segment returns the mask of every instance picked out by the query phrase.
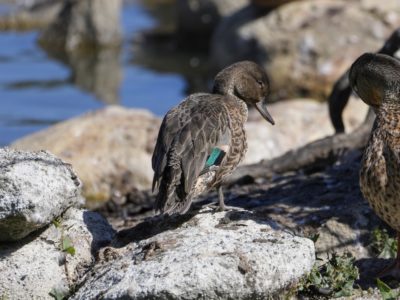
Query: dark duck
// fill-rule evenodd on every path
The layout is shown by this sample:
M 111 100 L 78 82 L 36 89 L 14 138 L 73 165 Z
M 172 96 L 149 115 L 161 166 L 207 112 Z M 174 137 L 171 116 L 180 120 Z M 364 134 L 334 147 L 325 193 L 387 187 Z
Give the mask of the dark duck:
M 369 140 L 362 159 L 360 174 L 360 186 L 363 195 L 377 215 L 397 232 L 398 240 L 398 249 L 396 261 L 380 272 L 378 278 L 389 275 L 399 278 L 400 272 L 400 62 L 387 55 L 366 53 L 356 60 L 351 68 L 349 77 L 351 86 L 361 99 L 374 110 L 376 117 Z
M 248 116 L 248 106 L 255 107 L 268 122 L 275 124 L 267 109 L 265 103 L 269 90 L 269 83 L 265 71 L 255 63 L 248 61 L 243 61 L 231 65 L 219 72 L 215 78 L 212 94 L 208 93 L 198 93 L 190 95 L 177 106 L 168 111 L 164 118 L 160 128 L 152 159 L 152 167 L 154 171 L 153 190 L 157 187 L 156 209 L 165 214 L 183 214 L 188 211 L 194 198 L 200 194 L 213 188 L 218 189 L 219 209 L 225 210 L 223 193 L 221 185 L 226 177 L 232 173 L 244 156 L 247 149 L 246 137 L 244 126 Z

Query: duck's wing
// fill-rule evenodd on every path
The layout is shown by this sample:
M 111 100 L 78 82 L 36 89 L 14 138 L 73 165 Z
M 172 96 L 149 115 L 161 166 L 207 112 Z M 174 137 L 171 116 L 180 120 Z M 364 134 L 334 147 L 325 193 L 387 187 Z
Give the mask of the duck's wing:
M 188 98 L 178 106 L 167 113 L 162 123 L 153 155 L 152 162 L 154 172 L 153 189 L 159 186 L 159 196 L 157 196 L 157 207 L 167 213 L 185 213 L 189 207 L 191 200 L 188 196 L 198 177 L 205 167 L 222 162 L 218 149 L 228 150 L 230 138 L 229 121 L 229 116 L 226 108 L 218 95 L 198 94 Z

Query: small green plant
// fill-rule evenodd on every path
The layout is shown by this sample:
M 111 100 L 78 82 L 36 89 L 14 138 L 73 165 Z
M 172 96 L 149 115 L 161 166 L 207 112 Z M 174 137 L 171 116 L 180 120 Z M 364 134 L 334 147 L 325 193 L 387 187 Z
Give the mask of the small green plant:
M 64 236 L 63 234 L 62 239 L 62 251 L 63 251 L 71 255 L 75 255 L 75 249 L 70 238 L 68 236 Z
M 62 251 L 67 253 L 71 255 L 75 255 L 76 251 L 73 245 L 72 241 L 70 237 L 65 235 L 64 233 L 64 229 L 61 225 L 61 220 L 59 216 L 58 218 L 54 219 L 52 223 L 57 229 L 61 231 L 61 246 L 60 246 Z
M 298 290 L 300 294 L 318 294 L 331 297 L 339 297 L 352 295 L 354 282 L 359 276 L 358 268 L 354 264 L 355 259 L 349 252 L 339 256 L 335 253 L 333 253 L 327 262 L 319 266 L 314 266 L 310 274 L 301 282 Z
M 386 259 L 391 258 L 395 258 L 396 257 L 397 249 L 397 242 L 395 238 L 390 237 L 386 229 L 375 228 L 372 232 L 372 235 L 371 250 L 374 255 L 380 258 L 384 258 Z
M 396 300 L 400 298 L 400 292 L 392 289 L 384 282 L 382 281 L 378 278 L 376 283 L 377 285 L 378 290 L 379 290 L 383 300 Z

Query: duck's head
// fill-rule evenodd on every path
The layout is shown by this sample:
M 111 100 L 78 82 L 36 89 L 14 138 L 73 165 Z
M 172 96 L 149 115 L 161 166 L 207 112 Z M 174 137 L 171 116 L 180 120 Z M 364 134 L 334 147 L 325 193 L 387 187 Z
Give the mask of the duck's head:
M 379 54 L 365 53 L 356 60 L 351 67 L 349 76 L 350 84 L 353 89 L 365 103 L 378 110 L 383 104 L 396 105 L 400 106 L 400 62 L 392 57 L 384 54 Z
M 213 92 L 218 94 L 227 95 L 233 95 L 244 101 L 250 106 L 254 106 L 267 121 L 274 125 L 275 123 L 272 117 L 269 113 L 266 106 L 266 99 L 269 93 L 269 81 L 266 73 L 260 66 L 253 62 L 247 61 L 241 61 L 233 64 L 220 71 L 215 78 Z

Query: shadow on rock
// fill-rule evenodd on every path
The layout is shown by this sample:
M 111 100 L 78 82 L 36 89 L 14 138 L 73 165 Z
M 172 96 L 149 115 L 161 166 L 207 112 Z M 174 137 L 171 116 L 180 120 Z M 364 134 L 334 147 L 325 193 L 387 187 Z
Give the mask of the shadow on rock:
M 149 218 L 138 224 L 132 228 L 122 230 L 118 232 L 116 236 L 111 245 L 116 248 L 121 248 L 132 242 L 135 242 L 146 239 L 161 233 L 169 230 L 173 230 L 180 227 L 185 223 L 192 219 L 196 214 L 195 210 L 184 215 L 174 216 L 157 216 Z
M 103 222 L 99 222 L 99 215 L 94 213 L 90 211 L 83 211 L 83 221 L 86 226 L 92 237 L 91 248 L 91 253 L 94 257 L 101 248 L 108 246 L 110 243 L 110 241 L 108 232 L 112 231 L 108 223 Z M 107 232 L 108 236 L 106 238 L 105 232 Z

